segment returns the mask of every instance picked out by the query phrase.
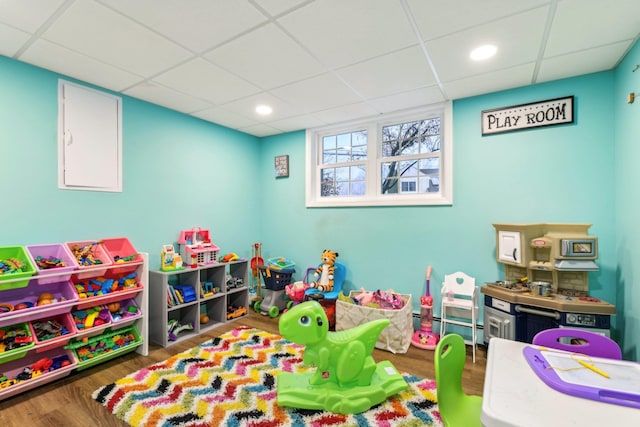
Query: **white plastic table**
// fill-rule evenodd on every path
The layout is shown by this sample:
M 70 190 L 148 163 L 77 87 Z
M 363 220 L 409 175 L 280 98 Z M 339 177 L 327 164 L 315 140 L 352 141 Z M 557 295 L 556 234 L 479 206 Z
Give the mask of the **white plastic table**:
M 554 390 L 542 381 L 528 364 L 522 352 L 523 348 L 530 344 L 498 338 L 492 338 L 489 344 L 485 377 L 481 418 L 483 425 L 489 427 L 506 426 L 529 427 L 537 426 L 546 427 L 560 426 L 564 427 L 571 426 L 581 427 L 598 426 L 632 426 L 636 427 L 640 425 L 640 409 L 606 403 L 574 396 Z

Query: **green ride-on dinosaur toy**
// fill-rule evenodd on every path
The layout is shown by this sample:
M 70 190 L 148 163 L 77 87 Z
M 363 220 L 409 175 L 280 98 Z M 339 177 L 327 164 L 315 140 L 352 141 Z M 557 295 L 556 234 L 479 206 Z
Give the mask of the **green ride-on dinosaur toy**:
M 277 375 L 277 403 L 281 406 L 308 409 L 323 410 L 340 414 L 356 414 L 367 410 L 408 387 L 407 383 L 390 361 L 375 362 L 371 354 L 381 331 L 390 324 L 389 318 L 374 320 L 344 331 L 330 332 L 328 319 L 321 305 L 316 301 L 307 301 L 296 306 L 282 315 L 279 322 L 279 333 L 288 341 L 305 346 L 303 357 L 303 364 L 316 366 L 315 372 L 295 373 L 280 371 Z

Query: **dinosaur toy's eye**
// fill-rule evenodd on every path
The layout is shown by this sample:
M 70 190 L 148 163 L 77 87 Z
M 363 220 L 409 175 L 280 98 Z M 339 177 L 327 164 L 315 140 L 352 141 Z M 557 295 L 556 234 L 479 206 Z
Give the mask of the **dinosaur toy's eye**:
M 323 321 L 321 317 L 317 317 L 317 322 L 318 326 L 322 326 L 323 325 Z
M 303 326 L 308 326 L 310 323 L 310 319 L 309 317 L 305 315 L 306 316 L 301 316 L 299 319 L 299 323 Z

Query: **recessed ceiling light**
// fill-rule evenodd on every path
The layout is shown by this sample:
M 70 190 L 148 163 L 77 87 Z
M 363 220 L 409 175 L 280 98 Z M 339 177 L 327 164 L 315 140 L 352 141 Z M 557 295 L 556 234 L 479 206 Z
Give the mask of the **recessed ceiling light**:
M 272 109 L 270 106 L 266 105 L 258 105 L 255 110 L 258 114 L 263 115 L 268 115 L 272 113 Z
M 470 54 L 470 58 L 474 60 L 484 60 L 489 58 L 495 55 L 497 51 L 497 47 L 494 45 L 483 45 L 472 50 Z

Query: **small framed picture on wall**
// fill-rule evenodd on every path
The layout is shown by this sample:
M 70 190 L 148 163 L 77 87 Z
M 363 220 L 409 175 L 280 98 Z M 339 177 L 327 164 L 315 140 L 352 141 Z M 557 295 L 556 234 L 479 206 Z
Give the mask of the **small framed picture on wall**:
M 289 155 L 281 155 L 279 156 L 275 156 L 274 160 L 275 172 L 275 178 L 285 177 L 289 177 Z

